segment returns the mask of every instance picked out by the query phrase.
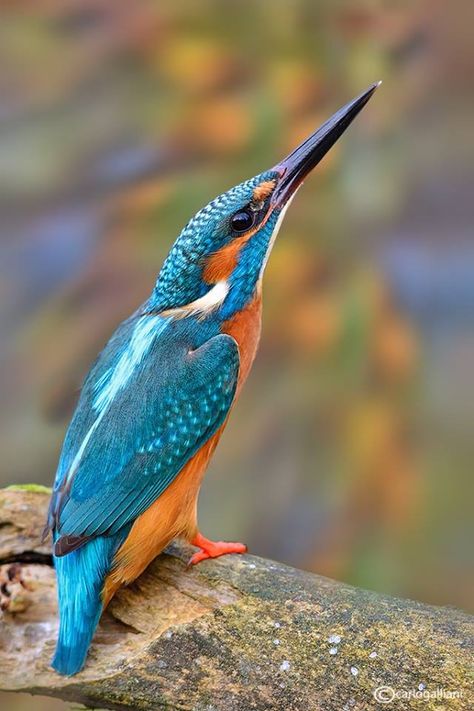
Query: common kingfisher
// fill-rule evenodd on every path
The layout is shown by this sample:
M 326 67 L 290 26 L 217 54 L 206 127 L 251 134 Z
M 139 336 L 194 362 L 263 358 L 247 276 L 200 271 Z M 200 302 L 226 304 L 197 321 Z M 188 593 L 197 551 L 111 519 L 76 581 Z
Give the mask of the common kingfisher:
M 58 642 L 51 666 L 61 674 L 72 675 L 81 670 L 101 614 L 119 587 L 134 581 L 173 538 L 181 537 L 198 548 L 189 564 L 230 553 L 245 553 L 245 544 L 208 540 L 199 530 L 197 522 L 197 500 L 204 473 L 256 356 L 261 329 L 262 277 L 271 250 L 286 211 L 298 188 L 369 100 L 379 84 L 375 84 L 336 113 L 280 163 L 220 195 L 201 210 L 186 224 L 163 264 L 150 298 L 117 328 L 85 379 L 77 406 L 63 443 L 50 504 L 47 527 L 53 534 L 53 557 L 57 575 L 60 624 Z

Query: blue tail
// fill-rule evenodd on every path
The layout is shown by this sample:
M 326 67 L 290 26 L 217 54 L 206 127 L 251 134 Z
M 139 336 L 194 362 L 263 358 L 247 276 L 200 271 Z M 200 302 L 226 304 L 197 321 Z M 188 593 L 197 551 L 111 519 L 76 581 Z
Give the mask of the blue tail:
M 91 540 L 78 549 L 62 557 L 53 556 L 57 575 L 59 613 L 60 619 L 59 635 L 52 666 L 59 674 L 72 675 L 80 671 L 84 664 L 91 641 L 103 610 L 101 594 L 105 579 L 110 569 L 114 554 L 124 537 L 125 536 L 101 537 Z

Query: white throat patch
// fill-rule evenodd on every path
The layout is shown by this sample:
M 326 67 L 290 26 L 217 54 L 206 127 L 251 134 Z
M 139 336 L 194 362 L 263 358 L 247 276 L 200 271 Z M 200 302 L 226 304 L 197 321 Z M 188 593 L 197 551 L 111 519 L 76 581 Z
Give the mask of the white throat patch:
M 210 313 L 219 307 L 225 300 L 229 292 L 229 285 L 226 279 L 218 282 L 203 296 L 188 304 L 177 308 L 162 312 L 161 316 L 170 316 L 180 318 L 191 315 L 204 316 Z

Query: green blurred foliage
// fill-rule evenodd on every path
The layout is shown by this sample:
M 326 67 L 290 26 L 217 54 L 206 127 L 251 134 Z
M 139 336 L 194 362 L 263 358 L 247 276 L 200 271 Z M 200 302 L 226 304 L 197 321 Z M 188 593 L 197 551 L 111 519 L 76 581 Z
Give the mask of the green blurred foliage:
M 148 296 L 167 250 L 189 216 L 217 193 L 272 165 L 328 115 L 376 79 L 385 82 L 361 117 L 301 190 L 287 218 L 266 273 L 263 341 L 256 366 L 207 477 L 200 501 L 201 526 L 207 535 L 247 540 L 251 550 L 355 584 L 444 604 L 469 605 L 469 485 L 474 451 L 467 423 L 472 416 L 472 322 L 456 321 L 470 295 L 461 290 L 460 302 L 430 300 L 447 255 L 459 254 L 467 276 L 474 274 L 472 250 L 466 237 L 472 185 L 472 64 L 468 0 L 461 0 L 456 16 L 442 0 L 366 0 L 180 1 L 174 2 L 111 0 L 3 2 L 0 35 L 2 106 L 0 120 L 1 307 L 0 376 L 3 406 L 0 416 L 1 482 L 51 483 L 61 443 L 83 376 L 114 327 Z M 402 279 L 393 279 L 390 256 L 407 254 Z M 459 293 L 460 279 L 447 268 L 446 294 Z

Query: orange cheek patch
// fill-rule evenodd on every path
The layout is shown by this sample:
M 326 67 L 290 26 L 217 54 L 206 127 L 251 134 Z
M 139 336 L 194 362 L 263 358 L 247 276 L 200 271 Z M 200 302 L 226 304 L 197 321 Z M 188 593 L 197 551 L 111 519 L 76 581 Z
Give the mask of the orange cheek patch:
M 248 238 L 245 235 L 245 239 L 241 238 L 237 238 L 232 242 L 209 256 L 206 262 L 203 272 L 203 278 L 206 283 L 213 284 L 228 278 L 237 264 L 239 254 L 242 247 Z
M 203 278 L 206 283 L 213 284 L 228 278 L 236 266 L 241 249 L 264 224 L 268 218 L 268 216 L 260 224 L 256 226 L 247 233 L 235 238 L 231 242 L 212 254 L 207 258 L 203 272 Z
M 209 256 L 206 260 L 203 272 L 203 278 L 206 283 L 213 284 L 228 278 L 236 267 L 239 255 L 242 248 L 252 237 L 259 230 L 265 225 L 271 213 L 269 210 L 267 214 L 261 222 L 246 233 L 238 237 L 234 238 L 231 242 Z M 263 182 L 254 189 L 253 194 L 253 201 L 260 202 L 266 198 L 273 190 L 275 186 L 275 180 Z
M 274 189 L 276 184 L 276 180 L 272 180 L 268 181 L 264 181 L 253 189 L 253 200 L 258 203 L 264 200 L 272 193 Z

